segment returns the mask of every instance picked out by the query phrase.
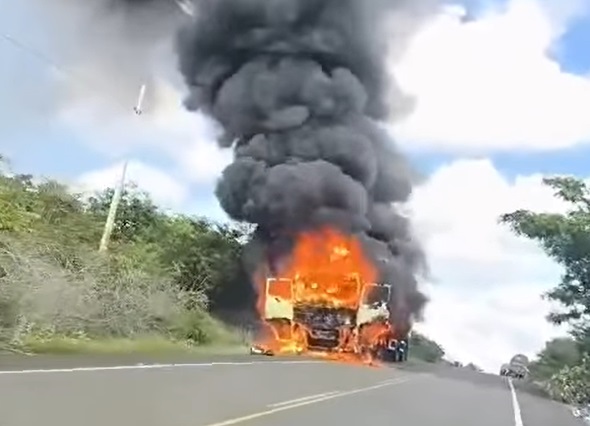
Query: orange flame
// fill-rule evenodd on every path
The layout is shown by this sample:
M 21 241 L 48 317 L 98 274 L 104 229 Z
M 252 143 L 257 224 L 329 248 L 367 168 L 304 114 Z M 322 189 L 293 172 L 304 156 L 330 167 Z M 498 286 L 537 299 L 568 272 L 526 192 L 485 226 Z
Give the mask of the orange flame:
M 273 283 L 267 287 L 266 278 L 260 273 L 258 307 L 259 314 L 264 318 L 268 299 L 274 299 L 278 302 L 286 302 L 291 306 L 309 306 L 346 309 L 350 312 L 357 312 L 362 304 L 367 291 L 367 284 L 375 282 L 378 275 L 375 267 L 365 256 L 359 241 L 352 236 L 346 235 L 332 228 L 325 228 L 317 231 L 301 233 L 298 237 L 289 262 Z M 370 353 L 369 349 L 385 343 L 392 330 L 387 320 L 369 323 L 361 327 L 339 327 L 339 342 L 334 352 L 315 352 L 311 350 L 308 339 L 309 331 L 304 324 L 292 319 L 284 321 L 266 320 L 266 331 L 256 346 L 274 354 L 293 353 L 304 353 L 345 361 L 372 360 L 360 355 Z

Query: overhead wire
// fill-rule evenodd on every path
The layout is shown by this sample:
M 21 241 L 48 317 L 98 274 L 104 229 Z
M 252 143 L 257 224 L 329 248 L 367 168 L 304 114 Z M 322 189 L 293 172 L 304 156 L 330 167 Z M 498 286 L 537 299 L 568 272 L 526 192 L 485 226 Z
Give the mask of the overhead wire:
M 63 67 L 57 62 L 41 51 L 29 45 L 6 33 L 0 33 L 0 38 L 14 47 L 32 56 L 50 66 L 55 70 L 62 74 L 65 78 L 78 83 L 85 87 L 88 90 L 95 92 L 103 97 L 115 102 L 115 104 L 126 111 L 130 109 L 118 99 L 112 96 L 106 96 L 103 92 L 99 91 L 97 87 L 89 81 L 76 76 L 70 71 Z M 123 169 L 121 177 L 121 185 L 124 184 L 129 159 L 125 159 L 123 163 Z
M 33 56 L 49 65 L 67 78 L 82 83 L 88 89 L 95 90 L 94 85 L 78 77 L 74 77 L 74 75 L 51 58 L 38 50 L 5 33 L 0 33 L 1 38 L 15 47 Z M 106 251 L 108 242 L 115 218 L 117 207 L 123 191 L 125 184 L 129 159 L 124 159 L 119 183 L 115 188 L 115 193 L 112 199 L 107 220 L 106 220 L 103 234 L 99 246 L 99 251 Z M 111 100 L 115 101 L 115 104 L 128 111 L 128 108 L 113 97 L 109 96 Z M 104 92 L 101 96 L 105 97 Z
M 6 43 L 46 64 L 69 80 L 75 82 L 86 89 L 99 95 L 104 98 L 114 102 L 119 107 L 129 112 L 129 108 L 120 100 L 111 95 L 106 95 L 104 91 L 99 90 L 98 84 L 89 80 L 79 76 L 75 76 L 73 72 L 64 67 L 52 58 L 41 51 L 9 34 L 4 32 L 0 32 L 0 38 Z
M 89 90 L 99 93 L 104 97 L 107 97 L 104 92 L 98 90 L 95 85 L 87 81 L 83 81 L 80 77 L 74 77 L 73 73 L 64 68 L 50 57 L 39 50 L 21 41 L 7 33 L 1 31 L 0 37 L 6 42 L 16 48 L 28 54 L 49 65 L 64 76 L 74 81 L 78 81 Z M 190 0 L 172 0 L 179 8 L 183 13 L 189 16 L 194 16 L 195 11 L 193 2 Z M 118 99 L 117 99 L 112 96 L 108 96 L 111 100 L 115 101 L 117 105 L 127 111 L 129 109 Z

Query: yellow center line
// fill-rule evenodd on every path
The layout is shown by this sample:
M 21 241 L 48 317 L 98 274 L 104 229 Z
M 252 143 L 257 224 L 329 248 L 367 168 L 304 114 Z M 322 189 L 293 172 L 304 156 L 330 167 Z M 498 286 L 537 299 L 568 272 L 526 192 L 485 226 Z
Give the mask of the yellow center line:
M 330 394 L 323 396 L 318 396 L 317 398 L 304 400 L 300 402 L 293 401 L 293 403 L 286 405 L 276 406 L 268 410 L 262 411 L 248 415 L 210 424 L 205 426 L 228 426 L 246 422 L 255 419 L 268 416 L 276 413 L 322 402 L 333 399 L 356 394 L 370 391 L 390 386 L 401 384 L 411 380 L 408 378 L 399 378 L 401 379 L 385 381 L 372 386 Z
M 304 401 L 313 400 L 324 397 L 329 396 L 331 396 L 340 393 L 340 391 L 330 391 L 332 392 L 327 392 L 319 394 L 311 395 L 306 396 L 295 399 L 269 404 L 268 406 L 272 408 L 277 407 L 294 404 L 294 403 L 298 403 Z

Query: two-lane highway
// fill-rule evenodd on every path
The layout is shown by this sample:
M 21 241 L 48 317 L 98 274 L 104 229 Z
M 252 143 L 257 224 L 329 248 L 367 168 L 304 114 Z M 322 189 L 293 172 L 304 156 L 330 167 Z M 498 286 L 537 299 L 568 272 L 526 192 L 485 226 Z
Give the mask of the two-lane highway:
M 357 426 L 362 423 L 380 424 L 401 423 L 416 426 L 579 426 L 577 422 L 562 406 L 527 395 L 516 395 L 506 381 L 498 377 L 473 374 L 469 380 L 455 375 L 400 370 L 393 368 L 371 368 L 310 360 L 247 358 L 241 357 L 177 364 L 116 365 L 79 363 L 68 366 L 66 361 L 44 368 L 40 362 L 28 368 L 19 368 L 18 362 L 0 371 L 0 426 L 92 426 L 97 425 L 186 426 L 225 426 L 234 425 L 255 426 L 321 424 L 325 426 Z

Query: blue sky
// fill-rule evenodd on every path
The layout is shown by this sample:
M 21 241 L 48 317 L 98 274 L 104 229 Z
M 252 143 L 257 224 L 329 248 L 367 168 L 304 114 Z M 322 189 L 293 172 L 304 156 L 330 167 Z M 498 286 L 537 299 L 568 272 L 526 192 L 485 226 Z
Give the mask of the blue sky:
M 463 4 L 465 14 L 461 18 L 445 9 L 409 47 L 407 56 L 390 68 L 405 90 L 417 99 L 417 108 L 408 119 L 392 126 L 400 146 L 426 178 L 411 204 L 415 221 L 433 270 L 432 302 L 427 313 L 425 331 L 437 339 L 456 358 L 475 361 L 492 370 L 517 350 L 533 355 L 549 337 L 558 332 L 546 323 L 547 304 L 529 295 L 542 293 L 556 283 L 561 272 L 537 247 L 518 239 L 497 225 L 497 215 L 519 207 L 542 210 L 563 209 L 539 183 L 539 175 L 559 173 L 590 177 L 590 54 L 590 18 L 587 0 L 503 0 L 495 15 L 481 14 L 500 4 L 484 0 L 470 0 Z M 129 110 L 108 101 L 96 106 L 96 96 L 118 97 L 122 82 L 94 64 L 90 72 L 104 84 L 87 97 L 64 92 L 68 84 L 57 85 L 51 65 L 37 56 L 0 39 L 0 153 L 9 157 L 16 171 L 54 177 L 73 183 L 80 180 L 96 189 L 114 182 L 123 157 L 132 160 L 131 176 L 171 208 L 222 218 L 213 194 L 214 181 L 227 158 L 211 149 L 214 130 L 203 118 L 182 111 L 180 96 L 166 79 L 156 84 L 158 104 L 139 119 L 131 111 L 135 98 L 129 97 Z M 22 0 L 4 5 L 0 20 L 0 32 L 14 37 L 58 62 L 59 55 L 44 13 L 33 15 L 31 6 L 41 0 Z M 125 89 L 135 94 L 140 82 L 132 80 Z M 85 63 L 59 63 L 67 70 Z M 491 354 L 485 349 L 492 345 L 498 349 Z
M 582 17 L 574 22 L 563 37 L 562 41 L 563 49 L 558 56 L 559 61 L 565 69 L 575 73 L 586 74 L 590 72 L 590 55 L 584 53 L 590 42 L 590 18 L 586 17 Z

